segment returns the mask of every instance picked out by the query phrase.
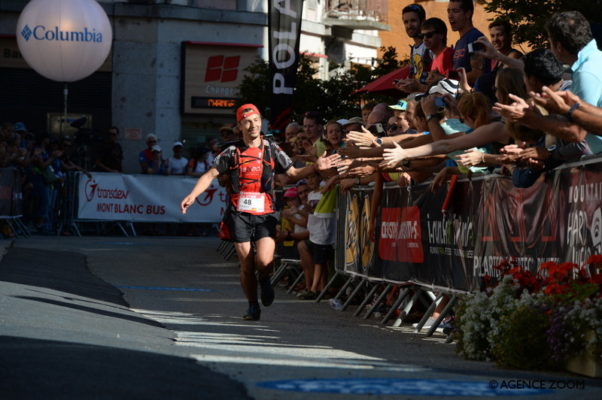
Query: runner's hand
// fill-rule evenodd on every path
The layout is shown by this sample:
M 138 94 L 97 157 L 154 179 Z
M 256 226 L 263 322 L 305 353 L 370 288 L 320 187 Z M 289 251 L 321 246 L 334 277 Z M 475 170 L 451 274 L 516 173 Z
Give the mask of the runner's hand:
M 317 159 L 316 164 L 317 166 L 320 171 L 327 170 L 336 167 L 336 164 L 339 160 L 341 158 L 339 154 L 335 154 L 328 156 L 326 156 L 326 152 L 325 152 Z
M 195 196 L 189 195 L 182 200 L 181 205 L 181 212 L 184 214 L 186 214 L 188 207 L 190 207 L 194 202 L 196 198 Z

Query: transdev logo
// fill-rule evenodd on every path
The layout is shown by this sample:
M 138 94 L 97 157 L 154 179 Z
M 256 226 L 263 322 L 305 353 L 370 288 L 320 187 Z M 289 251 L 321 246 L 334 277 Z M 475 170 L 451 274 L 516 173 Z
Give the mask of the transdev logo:
M 87 201 L 90 202 L 94 197 L 98 185 L 94 179 L 88 179 L 86 182 L 84 191 Z
M 61 31 L 58 26 L 48 29 L 43 25 L 38 25 L 33 28 L 33 30 L 26 24 L 21 31 L 21 35 L 27 42 L 32 36 L 35 40 L 79 42 L 86 42 L 103 43 L 103 37 L 101 32 L 97 32 L 94 28 L 90 29 L 86 27 L 80 31 Z
M 120 188 L 111 188 L 101 187 L 93 178 L 89 178 L 86 182 L 84 190 L 85 195 L 88 202 L 92 201 L 95 197 L 102 200 L 124 200 L 128 199 L 129 195 L 129 190 L 125 190 Z

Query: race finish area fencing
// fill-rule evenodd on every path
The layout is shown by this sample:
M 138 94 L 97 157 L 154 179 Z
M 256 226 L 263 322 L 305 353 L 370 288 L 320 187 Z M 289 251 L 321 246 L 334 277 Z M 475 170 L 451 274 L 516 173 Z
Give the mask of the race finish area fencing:
M 433 192 L 429 182 L 402 188 L 392 183 L 384 183 L 376 211 L 374 240 L 368 237 L 374 191 L 372 187 L 358 187 L 338 196 L 338 223 L 335 266 L 336 276 L 345 276 L 347 280 L 334 299 L 340 299 L 347 291 L 347 298 L 340 309 L 344 311 L 358 293 L 365 295 L 354 314 L 359 315 L 371 300 L 371 306 L 364 314 L 367 319 L 394 286 L 399 290 L 395 301 L 381 322 L 386 323 L 397 310 L 398 317 L 394 325 L 399 326 L 417 300 L 429 306 L 417 328 L 418 332 L 445 293 L 449 299 L 440 316 L 427 333 L 431 335 L 452 307 L 458 294 L 478 291 L 483 275 L 497 275 L 493 267 L 506 260 L 512 260 L 534 272 L 546 261 L 585 263 L 591 254 L 602 254 L 602 161 L 598 157 L 562 166 L 543 175 L 530 188 L 516 188 L 509 177 L 494 174 L 460 179 Z M 348 287 L 354 288 L 350 295 Z

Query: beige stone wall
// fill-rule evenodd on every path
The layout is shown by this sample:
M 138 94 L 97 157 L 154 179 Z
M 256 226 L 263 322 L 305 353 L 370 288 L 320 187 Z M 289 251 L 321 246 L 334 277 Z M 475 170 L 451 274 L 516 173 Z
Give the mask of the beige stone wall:
M 409 57 L 409 45 L 414 42 L 406 36 L 402 20 L 402 9 L 409 4 L 415 3 L 414 1 L 406 0 L 399 1 L 389 0 L 388 23 L 391 27 L 391 31 L 382 31 L 379 35 L 382 42 L 382 46 L 387 47 L 392 46 L 397 49 L 398 57 L 401 61 Z M 427 18 L 436 17 L 441 19 L 447 24 L 448 30 L 448 45 L 454 44 L 459 38 L 458 32 L 451 32 L 447 18 L 447 13 L 448 1 L 423 0 L 425 1 L 415 1 L 424 7 Z M 485 12 L 482 5 L 475 3 L 475 12 L 473 18 L 473 22 L 476 28 L 488 36 L 488 27 L 490 20 L 493 16 Z

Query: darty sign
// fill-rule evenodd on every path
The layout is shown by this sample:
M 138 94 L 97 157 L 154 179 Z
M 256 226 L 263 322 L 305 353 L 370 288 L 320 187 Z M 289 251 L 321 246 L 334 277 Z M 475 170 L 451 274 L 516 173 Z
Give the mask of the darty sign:
M 108 17 L 100 5 L 95 0 L 31 0 L 23 10 L 18 20 L 16 33 L 19 50 L 27 64 L 37 72 L 49 79 L 64 82 L 71 82 L 85 78 L 97 70 L 104 62 L 110 51 L 112 40 L 112 30 Z

